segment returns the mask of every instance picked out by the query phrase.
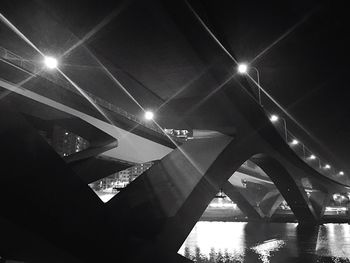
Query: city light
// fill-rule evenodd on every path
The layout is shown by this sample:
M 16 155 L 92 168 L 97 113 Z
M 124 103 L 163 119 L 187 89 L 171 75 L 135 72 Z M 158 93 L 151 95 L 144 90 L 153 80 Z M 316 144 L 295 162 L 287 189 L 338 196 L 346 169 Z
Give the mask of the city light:
M 271 115 L 270 120 L 272 122 L 277 122 L 279 119 L 280 118 L 276 115 Z
M 333 194 L 332 198 L 333 196 L 333 200 L 335 200 L 339 199 L 341 195 L 339 194 Z
M 332 167 L 328 164 L 327 163 L 324 167 L 324 169 L 330 169 Z
M 291 143 L 293 145 L 295 145 L 299 144 L 299 141 L 295 139 L 293 139 Z
M 238 67 L 238 71 L 240 74 L 244 74 L 247 73 L 248 68 L 247 64 L 241 63 L 243 64 L 239 64 Z
M 327 212 L 344 212 L 348 210 L 348 208 L 344 207 L 326 207 L 325 210 Z
M 154 115 L 152 111 L 146 111 L 144 116 L 146 120 L 152 120 L 154 117 Z
M 341 171 L 340 170 L 339 175 L 344 175 L 344 173 L 345 172 Z
M 313 160 L 316 159 L 316 156 L 312 154 L 313 155 L 310 155 L 309 159 Z
M 49 56 L 45 56 L 44 59 L 44 63 L 46 67 L 50 69 L 54 69 L 57 68 L 58 64 L 58 62 L 56 58 Z

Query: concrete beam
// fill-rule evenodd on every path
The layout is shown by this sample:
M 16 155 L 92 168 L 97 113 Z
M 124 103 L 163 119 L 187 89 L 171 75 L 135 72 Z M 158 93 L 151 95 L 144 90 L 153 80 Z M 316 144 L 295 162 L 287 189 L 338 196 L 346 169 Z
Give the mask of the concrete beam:
M 28 256 L 24 261 L 39 260 L 36 262 L 51 262 L 50 258 L 45 258 L 45 244 L 49 244 L 76 257 L 87 260 L 92 257 L 98 260 L 98 255 L 93 253 L 86 255 L 86 251 L 96 251 L 104 247 L 98 243 L 100 232 L 97 227 L 104 225 L 104 215 L 103 204 L 90 188 L 72 171 L 60 157 L 25 119 L 16 111 L 14 106 L 2 100 L 0 104 L 0 143 L 1 147 L 0 156 L 1 164 L 0 185 L 4 186 L 0 192 L 0 218 L 2 218 L 18 229 L 25 229 L 29 231 L 27 240 L 39 245 L 34 247 L 30 242 L 25 246 L 18 247 L 19 241 L 10 237 L 14 232 L 2 232 L 0 243 L 2 255 L 11 254 L 16 247 L 18 255 L 22 252 Z M 25 249 L 31 247 L 31 251 L 19 251 L 21 247 Z M 38 238 L 41 243 L 33 242 Z
M 229 182 L 226 182 L 222 188 L 223 192 L 235 203 L 237 204 L 237 206 L 249 219 L 254 220 L 260 220 L 264 218 L 264 215 L 262 211 L 255 205 L 255 206 L 250 203 L 247 199 L 247 198 L 242 195 L 239 190 L 228 181 Z
M 89 158 L 74 162 L 68 164 L 71 169 L 87 184 L 89 184 L 96 181 L 106 177 L 112 174 L 126 169 L 132 166 L 132 164 L 119 161 L 108 158 L 98 157 Z
M 280 162 L 273 158 L 269 156 L 265 155 L 260 155 L 253 158 L 252 157 L 252 161 L 256 163 L 271 179 L 290 207 L 299 222 L 314 223 L 318 222 L 318 217 L 315 212 L 304 190 L 296 181 L 286 168 L 283 167 Z
M 264 197 L 259 204 L 260 209 L 262 210 L 266 218 L 271 218 L 271 217 L 279 206 L 283 201 L 284 200 L 283 197 L 278 190 L 279 189 L 272 189 L 274 190 L 270 190 Z
M 133 253 L 132 262 L 149 262 L 146 260 L 155 260 L 154 255 L 156 250 L 160 260 L 176 253 L 209 204 L 223 185 L 242 164 L 254 154 L 254 147 L 249 147 L 248 142 L 253 146 L 256 145 L 251 141 L 246 141 L 246 143 L 238 142 L 230 137 L 225 135 L 214 138 L 188 141 L 158 162 L 140 176 L 123 191 L 109 201 L 107 205 L 114 222 L 121 226 L 119 237 L 123 238 L 121 233 L 125 233 L 122 251 L 125 251 L 125 256 L 129 255 L 131 247 L 135 248 L 135 244 L 131 242 L 125 227 L 129 227 L 134 241 L 138 239 L 143 252 L 138 254 Z M 152 240 L 151 245 L 145 240 Z
M 309 197 L 310 201 L 311 202 L 318 217 L 318 219 L 321 219 L 323 217 L 325 210 L 331 199 L 331 195 L 327 192 L 317 191 L 313 191 L 315 192 L 311 192 Z
M 86 149 L 76 153 L 74 153 L 68 156 L 62 158 L 68 163 L 71 163 L 76 162 L 93 157 L 98 156 L 98 155 L 115 148 L 118 147 L 118 140 L 110 140 L 112 141 L 108 141 L 103 145 L 94 147 L 90 147 Z

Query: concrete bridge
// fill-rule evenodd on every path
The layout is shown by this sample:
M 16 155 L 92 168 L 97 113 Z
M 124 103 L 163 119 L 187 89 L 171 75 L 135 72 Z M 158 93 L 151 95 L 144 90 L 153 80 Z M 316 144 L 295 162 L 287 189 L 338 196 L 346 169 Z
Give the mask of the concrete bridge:
M 166 33 L 160 41 L 135 42 L 139 50 L 148 51 L 143 49 L 145 45 L 176 61 L 181 66 L 165 65 L 159 53 L 151 56 L 156 67 L 163 68 L 170 85 L 165 85 L 153 67 L 148 68 L 140 61 L 149 59 L 150 54 L 146 51 L 141 57 L 125 56 L 134 65 L 130 72 L 143 78 L 150 90 L 130 85 L 136 99 L 146 104 L 151 101 L 159 109 L 160 125 L 170 124 L 174 127 L 189 127 L 194 130 L 214 130 L 215 135 L 181 142 L 175 145 L 165 136 L 141 129 L 126 129 L 120 120 L 110 123 L 88 103 L 81 98 L 61 90 L 59 84 L 50 82 L 40 75 L 34 81 L 19 85 L 23 72 L 4 71 L 0 85 L 4 92 L 0 104 L 1 182 L 0 203 L 1 254 L 5 257 L 34 262 L 113 262 L 187 262 L 176 253 L 210 202 L 221 188 L 251 219 L 270 218 L 282 200 L 286 201 L 300 224 L 317 224 L 321 222 L 323 214 L 332 194 L 349 192 L 349 187 L 333 179 L 326 177 L 310 166 L 295 153 L 280 135 L 263 109 L 256 100 L 255 95 L 245 77 L 235 74 L 232 62 L 216 46 L 186 4 L 166 1 L 162 4 L 152 0 L 153 12 L 163 17 Z M 91 141 L 89 149 L 62 159 L 38 133 L 35 125 L 42 125 L 43 118 L 74 130 Z M 150 160 L 155 161 L 154 165 L 108 202 L 104 204 L 89 187 L 88 183 L 131 165 Z M 259 204 L 252 204 L 247 194 L 238 190 L 232 177 L 247 159 L 257 165 L 277 188 L 268 190 Z M 196 78 L 181 91 L 183 69 L 186 65 Z M 154 27 L 154 39 L 165 28 L 150 20 L 145 22 L 145 27 Z M 101 162 L 97 159 L 101 154 L 128 162 Z M 106 57 L 107 49 L 96 47 L 97 43 L 91 43 L 91 49 L 96 49 L 101 57 Z M 130 23 L 136 14 L 131 13 L 120 18 L 126 23 Z M 129 7 L 137 13 L 145 4 L 138 2 Z M 103 40 L 114 47 L 115 41 L 105 34 Z M 143 28 L 131 28 L 135 31 L 132 38 L 143 32 Z M 82 80 L 89 92 L 93 92 L 95 87 Z M 312 189 L 309 197 L 305 190 L 305 180 Z M 105 91 L 96 90 L 99 95 L 110 92 L 107 86 Z M 113 96 L 113 103 L 126 103 Z M 144 92 L 153 99 L 142 99 Z M 135 106 L 130 103 L 130 111 L 135 111 Z M 175 40 L 173 47 L 165 44 Z M 78 74 L 72 70 L 71 75 Z

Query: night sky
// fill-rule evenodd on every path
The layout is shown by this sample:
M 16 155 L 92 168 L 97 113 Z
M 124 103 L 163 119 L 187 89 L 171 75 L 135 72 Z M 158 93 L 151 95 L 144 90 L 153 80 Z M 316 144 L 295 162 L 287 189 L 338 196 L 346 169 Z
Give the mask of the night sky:
M 204 1 L 204 8 L 222 40 L 234 53 L 238 61 L 253 61 L 252 65 L 259 69 L 261 85 L 266 90 L 311 134 L 312 138 L 292 125 L 292 131 L 300 136 L 303 141 L 322 156 L 328 158 L 330 162 L 334 162 L 345 169 L 350 169 L 350 157 L 348 153 L 350 144 L 350 96 L 348 80 L 349 72 L 349 14 L 344 1 L 208 1 Z
M 350 158 L 348 151 L 350 144 L 350 94 L 348 90 L 349 66 L 349 15 L 344 1 L 270 1 L 194 0 L 188 2 L 206 22 L 216 36 L 238 61 L 248 62 L 259 70 L 261 86 L 268 92 L 304 127 L 305 131 L 287 119 L 288 126 L 297 137 L 331 164 L 350 175 Z M 118 13 L 85 43 L 97 57 L 107 63 L 116 73 L 122 70 L 133 75 L 139 82 L 134 88 L 136 95 L 151 104 L 159 105 L 177 91 L 178 87 L 190 82 L 192 75 L 201 73 L 201 64 L 195 57 L 194 52 L 186 51 L 189 45 L 172 21 L 177 9 L 169 11 L 169 4 L 163 5 L 162 1 L 1 1 L 0 12 L 16 24 L 34 43 L 44 50 L 55 50 L 58 54 L 66 50 L 102 20 L 114 12 Z M 1 24 L 1 44 L 23 55 L 35 57 L 35 52 L 16 38 Z M 80 65 L 96 66 L 82 50 L 78 49 L 66 58 L 66 64 L 79 62 Z M 205 76 L 198 80 L 197 86 L 210 85 L 211 79 Z M 79 79 L 79 71 L 66 67 Z M 112 89 L 108 89 L 106 95 L 102 89 L 100 96 L 108 96 Z M 96 73 L 96 80 L 103 81 Z M 81 85 L 85 84 L 81 76 Z M 142 73 L 137 67 L 143 68 Z M 182 16 L 180 11 L 177 16 Z

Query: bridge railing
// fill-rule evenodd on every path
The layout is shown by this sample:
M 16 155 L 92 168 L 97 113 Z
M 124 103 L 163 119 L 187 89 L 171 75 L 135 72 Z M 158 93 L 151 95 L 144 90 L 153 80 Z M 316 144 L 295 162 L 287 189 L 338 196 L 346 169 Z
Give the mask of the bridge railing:
M 282 137 L 291 147 L 298 156 L 310 166 L 322 174 L 344 184 L 348 184 L 347 179 L 342 171 L 336 172 L 335 168 L 322 159 L 319 155 L 312 158 L 313 154 L 311 150 L 301 141 L 294 145 L 292 140 L 297 139 L 287 127 L 287 121 L 283 118 L 282 118 L 284 126 L 281 126 L 281 122 L 276 122 L 276 126 Z M 20 56 L 0 46 L 0 60 L 11 64 L 21 70 L 33 75 L 39 75 L 58 85 L 67 89 L 70 91 L 82 96 L 69 82 L 61 78 L 57 78 L 50 74 L 44 74 L 43 68 L 35 61 L 27 60 Z M 87 96 L 96 104 L 110 111 L 126 118 L 163 136 L 166 136 L 164 131 L 153 122 L 144 121 L 144 120 L 109 102 L 83 89 L 82 89 Z M 180 143 L 184 141 L 184 138 L 180 138 L 167 133 L 172 139 Z M 254 99 L 261 105 L 261 101 L 257 98 Z
M 39 75 L 60 86 L 69 90 L 70 91 L 82 96 L 82 94 L 74 88 L 72 86 L 69 82 L 65 80 L 54 76 L 50 74 L 44 74 L 43 67 L 39 65 L 36 61 L 27 60 L 20 56 L 0 46 L 0 60 L 13 66 L 32 75 Z M 163 136 L 165 136 L 164 131 L 153 122 L 146 121 L 109 102 L 83 89 L 82 89 L 85 94 L 95 103 L 100 106 L 110 111 L 126 118 Z M 169 135 L 173 140 L 181 143 L 184 140 L 178 137 Z
M 308 165 L 323 175 L 336 181 L 349 186 L 349 182 L 343 171 L 338 171 L 329 163 L 325 159 L 318 155 L 317 155 L 308 147 L 301 141 L 288 129 L 287 120 L 279 116 L 282 121 L 277 121 L 273 122 L 277 130 L 281 136 L 284 140 L 290 147 L 299 157 L 301 159 Z M 265 110 L 268 117 L 274 115 Z M 258 104 L 260 102 L 257 100 Z

